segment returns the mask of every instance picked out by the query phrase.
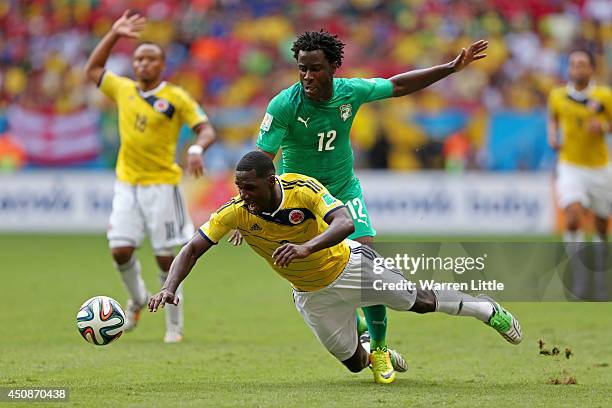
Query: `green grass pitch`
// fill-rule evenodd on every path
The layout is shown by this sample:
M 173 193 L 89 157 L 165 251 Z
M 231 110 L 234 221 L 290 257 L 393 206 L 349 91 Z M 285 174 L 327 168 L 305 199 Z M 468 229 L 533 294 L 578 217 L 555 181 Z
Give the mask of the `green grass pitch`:
M 505 305 L 519 317 L 524 330 L 524 342 L 518 346 L 509 345 L 491 329 L 470 318 L 390 312 L 388 344 L 402 352 L 411 366 L 390 386 L 374 385 L 369 369 L 353 375 L 323 349 L 294 309 L 289 283 L 281 279 L 245 246 L 235 249 L 223 243 L 202 258 L 186 282 L 186 332 L 183 344 L 163 345 L 164 315 L 145 312 L 138 328 L 107 347 L 94 347 L 79 336 L 74 319 L 81 302 L 94 295 L 110 295 L 125 304 L 126 296 L 102 236 L 4 235 L 0 237 L 0 259 L 2 304 L 0 310 L 0 387 L 70 387 L 70 402 L 44 406 L 91 406 L 270 407 L 380 407 L 387 406 L 586 407 L 609 406 L 612 386 L 612 303 L 514 303 Z M 153 292 L 160 286 L 151 251 L 145 246 L 139 252 L 147 285 Z M 539 356 L 538 339 L 544 339 L 549 347 L 572 348 L 573 358 Z M 562 380 L 575 376 L 577 385 L 549 385 L 550 378 Z

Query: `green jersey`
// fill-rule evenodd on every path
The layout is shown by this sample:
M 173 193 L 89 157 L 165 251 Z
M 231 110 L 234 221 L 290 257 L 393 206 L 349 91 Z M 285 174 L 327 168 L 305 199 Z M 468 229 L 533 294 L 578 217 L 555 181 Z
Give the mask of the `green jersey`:
M 356 114 L 362 104 L 391 97 L 393 88 L 391 81 L 380 78 L 371 79 L 351 78 L 333 78 L 333 95 L 330 100 L 322 102 L 312 101 L 304 93 L 303 87 L 299 82 L 277 94 L 270 102 L 261 125 L 256 145 L 262 150 L 274 154 L 281 148 L 284 172 L 304 174 L 315 178 L 327 188 L 331 194 L 342 200 L 344 196 L 361 193 L 350 189 L 360 189 L 354 174 L 354 159 L 350 141 L 350 130 Z

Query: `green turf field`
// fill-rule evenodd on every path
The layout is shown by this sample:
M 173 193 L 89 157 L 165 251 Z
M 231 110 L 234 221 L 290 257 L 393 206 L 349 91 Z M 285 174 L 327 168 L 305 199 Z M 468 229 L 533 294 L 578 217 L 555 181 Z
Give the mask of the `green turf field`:
M 0 242 L 2 308 L 0 312 L 0 387 L 70 387 L 70 406 L 130 406 L 327 407 L 440 406 L 585 407 L 610 406 L 612 383 L 612 303 L 516 303 L 507 305 L 520 319 L 524 332 L 524 342 L 512 347 L 491 329 L 470 318 L 390 312 L 389 343 L 407 358 L 411 368 L 390 386 L 374 385 L 370 371 L 352 375 L 320 346 L 293 307 L 289 284 L 282 280 L 245 246 L 237 249 L 221 244 L 202 259 L 186 282 L 186 338 L 182 344 L 163 345 L 164 323 L 162 314 L 145 314 L 138 329 L 106 347 L 96 347 L 83 341 L 75 327 L 75 315 L 82 302 L 93 295 L 110 295 L 124 304 L 127 297 L 111 262 L 103 236 L 44 236 L 2 235 Z M 158 289 L 157 274 L 149 248 L 139 251 L 149 290 Z M 575 355 L 571 358 L 539 356 L 537 341 L 541 338 L 550 346 L 570 347 Z M 548 385 L 550 378 L 562 381 L 573 375 L 577 385 Z

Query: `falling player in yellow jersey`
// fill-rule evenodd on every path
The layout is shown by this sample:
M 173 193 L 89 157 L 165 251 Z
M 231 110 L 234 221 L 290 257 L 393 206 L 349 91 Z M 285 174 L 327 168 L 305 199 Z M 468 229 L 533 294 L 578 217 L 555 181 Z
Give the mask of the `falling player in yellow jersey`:
M 141 273 L 141 266 L 134 253 L 148 232 L 160 271 L 160 282 L 165 282 L 177 246 L 185 244 L 195 231 L 178 186 L 183 171 L 175 162 L 177 144 L 180 128 L 186 123 L 197 135 L 197 140 L 188 150 L 187 168 L 196 178 L 203 174 L 202 153 L 215 141 L 215 134 L 205 114 L 198 105 L 183 89 L 161 80 L 161 75 L 164 69 L 165 55 L 161 47 L 150 42 L 138 45 L 133 54 L 133 65 L 136 81 L 115 74 L 105 69 L 105 64 L 113 47 L 120 38 L 138 38 L 146 20 L 137 14 L 130 16 L 127 10 L 115 23 L 91 54 L 85 68 L 88 77 L 99 86 L 100 90 L 117 104 L 119 115 L 119 128 L 120 146 L 116 169 L 116 181 L 107 237 L 116 266 L 130 295 L 127 305 L 127 330 L 136 327 L 141 310 L 149 299 Z M 164 342 L 181 342 L 183 333 L 183 306 L 169 308 L 166 313 L 166 331 Z
M 596 299 L 604 301 L 607 297 L 606 288 L 608 219 L 611 205 L 612 177 L 609 166 L 608 150 L 604 135 L 609 132 L 612 121 L 612 90 L 608 87 L 594 84 L 592 79 L 595 62 L 594 56 L 588 50 L 576 49 L 569 54 L 569 81 L 567 85 L 553 90 L 549 96 L 548 140 L 553 149 L 559 150 L 559 160 L 557 169 L 556 192 L 560 207 L 564 210 L 566 220 L 564 240 L 568 243 L 567 247 L 572 260 L 573 278 L 572 291 L 579 298 L 588 298 L 588 276 L 578 253 L 579 243 L 584 241 L 581 220 L 586 208 L 594 212 L 596 233 L 594 237 L 595 269 L 593 285 Z
M 216 211 L 179 253 L 172 264 L 169 275 L 160 292 L 149 300 L 149 311 L 156 311 L 159 306 L 180 304 L 177 289 L 201 256 L 231 230 L 237 229 L 257 254 L 264 258 L 277 273 L 292 284 L 294 304 L 306 323 L 326 349 L 353 372 L 359 372 L 370 364 L 389 365 L 391 359 L 402 358 L 396 351 L 378 348 L 369 354 L 358 341 L 355 313 L 358 307 L 382 304 L 395 310 L 422 313 L 438 311 L 453 315 L 472 316 L 493 327 L 510 343 L 517 344 L 523 339 L 518 320 L 490 298 L 472 296 L 458 291 L 409 289 L 401 272 L 392 269 L 374 270 L 374 259 L 381 256 L 369 247 L 346 238 L 356 230 L 348 209 L 314 178 L 294 173 L 286 173 L 278 177 L 271 159 L 262 151 L 247 153 L 237 165 L 235 181 L 240 194 Z M 385 383 L 393 381 L 394 375 L 387 378 L 374 378 L 378 382 Z M 392 285 L 403 290 L 386 289 Z

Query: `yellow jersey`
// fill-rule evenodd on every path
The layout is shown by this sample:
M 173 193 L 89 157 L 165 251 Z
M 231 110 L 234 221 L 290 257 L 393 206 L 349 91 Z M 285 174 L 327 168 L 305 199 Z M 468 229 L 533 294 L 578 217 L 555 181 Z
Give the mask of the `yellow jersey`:
M 608 150 L 603 133 L 591 133 L 588 129 L 589 120 L 596 119 L 610 123 L 612 119 L 612 91 L 606 86 L 592 86 L 585 100 L 580 100 L 572 96 L 566 87 L 560 87 L 551 91 L 548 101 L 549 114 L 557 119 L 560 126 L 561 140 L 560 160 L 567 163 L 587 167 L 603 167 L 608 165 Z
M 285 268 L 275 266 L 272 256 L 273 252 L 284 243 L 303 244 L 323 232 L 329 226 L 323 219 L 329 214 L 344 207 L 343 203 L 335 198 L 315 179 L 297 173 L 287 173 L 277 177 L 277 182 L 281 185 L 282 197 L 281 204 L 273 213 L 252 214 L 238 195 L 211 215 L 210 219 L 199 229 L 199 233 L 208 241 L 215 245 L 229 230 L 238 229 L 245 240 L 257 254 L 263 257 L 278 274 L 290 281 L 295 288 L 302 291 L 314 291 L 328 286 L 339 276 L 348 262 L 350 250 L 346 241 L 314 253 L 303 259 L 295 259 Z
M 163 82 L 153 90 L 144 93 L 138 89 L 136 82 L 128 78 L 119 76 L 107 70 L 103 74 L 99 86 L 100 90 L 117 104 L 119 115 L 119 128 L 120 146 L 116 169 L 117 178 L 125 183 L 146 185 L 155 184 L 178 184 L 181 178 L 182 171 L 175 161 L 176 150 L 180 129 L 185 122 L 190 128 L 209 120 L 206 115 L 192 98 L 182 88 Z

